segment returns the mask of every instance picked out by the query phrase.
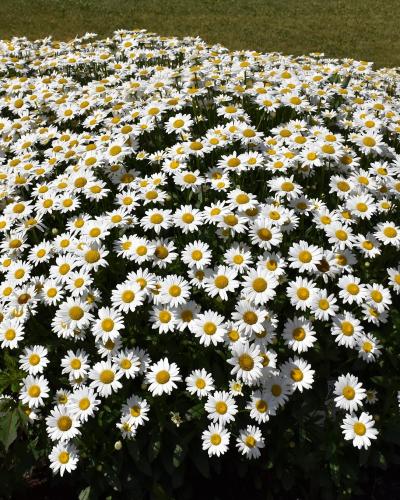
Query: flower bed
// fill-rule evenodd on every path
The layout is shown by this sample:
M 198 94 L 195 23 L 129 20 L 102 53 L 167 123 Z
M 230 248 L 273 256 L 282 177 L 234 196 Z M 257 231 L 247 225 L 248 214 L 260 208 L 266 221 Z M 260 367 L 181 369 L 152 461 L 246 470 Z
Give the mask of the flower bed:
M 120 30 L 112 38 L 98 41 L 90 34 L 68 43 L 19 39 L 1 42 L 0 81 L 1 299 L 0 341 L 3 371 L 1 377 L 3 424 L 2 439 L 5 450 L 21 435 L 61 475 L 79 468 L 80 455 L 85 470 L 99 466 L 107 453 L 125 453 L 141 462 L 156 460 L 171 435 L 177 468 L 189 455 L 204 472 L 204 457 L 232 453 L 232 460 L 261 458 L 273 470 L 278 454 L 291 454 L 306 441 L 313 451 L 325 447 L 332 461 L 344 453 L 356 456 L 355 448 L 376 450 L 369 456 L 390 461 L 397 438 L 393 429 L 398 417 L 398 388 L 400 257 L 400 128 L 399 79 L 395 70 L 374 70 L 369 62 L 326 59 L 320 54 L 294 58 L 275 53 L 235 52 L 191 38 L 177 39 Z

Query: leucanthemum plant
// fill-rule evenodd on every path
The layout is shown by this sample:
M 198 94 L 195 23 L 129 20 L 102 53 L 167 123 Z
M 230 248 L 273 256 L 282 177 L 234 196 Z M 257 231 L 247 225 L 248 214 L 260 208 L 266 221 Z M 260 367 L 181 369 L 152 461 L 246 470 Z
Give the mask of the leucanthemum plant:
M 318 449 L 325 429 L 331 427 L 342 447 L 379 447 L 381 430 L 398 412 L 398 339 L 393 342 L 400 290 L 400 111 L 398 74 L 389 70 L 374 71 L 370 62 L 329 60 L 318 54 L 296 58 L 248 51 L 235 52 L 194 39 L 163 38 L 140 31 L 118 30 L 111 39 L 95 40 L 91 34 L 68 43 L 51 40 L 0 42 L 0 235 L 0 343 L 3 357 L 1 387 L 7 412 L 18 412 L 30 436 L 45 433 L 49 464 L 54 473 L 67 474 L 79 467 L 79 460 L 92 460 L 91 435 L 132 453 L 136 442 L 168 432 L 182 436 L 186 447 L 214 458 L 233 452 L 239 461 L 269 456 L 274 446 L 293 448 L 298 420 L 302 441 L 318 436 Z M 285 433 L 272 431 L 281 424 Z

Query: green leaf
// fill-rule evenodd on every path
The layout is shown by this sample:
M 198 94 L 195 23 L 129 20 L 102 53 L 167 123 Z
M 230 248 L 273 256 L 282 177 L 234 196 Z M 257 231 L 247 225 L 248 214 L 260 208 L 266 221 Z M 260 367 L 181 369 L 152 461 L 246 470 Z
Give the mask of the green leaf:
M 91 487 L 89 486 L 87 487 L 81 491 L 78 498 L 80 499 L 78 500 L 87 500 L 91 497 L 90 496 Z
M 174 467 L 177 468 L 180 466 L 185 455 L 183 448 L 178 444 L 177 444 L 174 449 L 172 462 Z
M 3 445 L 6 451 L 8 451 L 9 446 L 13 443 L 17 436 L 17 425 L 19 418 L 17 409 L 12 409 L 14 410 L 8 411 L 2 415 L 0 423 L 0 441 Z

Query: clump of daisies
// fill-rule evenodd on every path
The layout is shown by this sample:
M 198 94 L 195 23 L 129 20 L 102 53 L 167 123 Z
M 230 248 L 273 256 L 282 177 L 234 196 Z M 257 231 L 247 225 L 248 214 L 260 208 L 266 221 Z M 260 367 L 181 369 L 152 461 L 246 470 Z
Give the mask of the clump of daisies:
M 375 381 L 385 363 L 384 325 L 391 325 L 391 310 L 400 292 L 400 103 L 389 89 L 399 88 L 399 78 L 392 71 L 374 71 L 368 62 L 328 60 L 319 55 L 295 59 L 277 54 L 231 52 L 219 46 L 210 47 L 198 39 L 161 38 L 141 31 L 119 31 L 111 39 L 92 41 L 91 36 L 53 45 L 51 40 L 0 42 L 0 183 L 1 203 L 0 226 L 0 341 L 2 352 L 15 358 L 22 373 L 19 392 L 6 394 L 20 404 L 33 428 L 45 427 L 48 435 L 50 468 L 62 475 L 75 469 L 84 446 L 88 420 L 96 421 L 106 405 L 113 410 L 111 429 L 122 441 L 132 439 L 157 418 L 159 401 L 167 401 L 172 422 L 184 432 L 192 408 L 200 405 L 198 447 L 217 457 L 235 448 L 240 456 L 257 460 L 269 447 L 268 427 L 284 406 L 305 401 L 324 376 L 328 394 L 319 409 L 328 408 L 339 432 L 357 448 L 368 448 L 379 435 L 374 416 L 364 408 L 380 400 Z

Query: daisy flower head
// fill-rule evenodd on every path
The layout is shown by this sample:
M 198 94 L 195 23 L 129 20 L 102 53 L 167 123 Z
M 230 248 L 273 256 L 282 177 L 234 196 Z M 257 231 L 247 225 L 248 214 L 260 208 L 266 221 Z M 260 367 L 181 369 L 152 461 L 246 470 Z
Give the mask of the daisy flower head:
M 208 414 L 208 418 L 214 422 L 223 425 L 235 420 L 235 416 L 238 411 L 238 408 L 232 396 L 228 393 L 224 391 L 215 391 L 214 393 L 209 395 L 206 403 L 205 404 L 205 409 Z
M 177 388 L 176 382 L 180 382 L 182 380 L 180 375 L 178 366 L 174 363 L 170 363 L 167 358 L 164 358 L 150 366 L 146 375 L 146 381 L 149 385 L 148 389 L 152 394 L 154 396 L 159 396 L 163 394 L 171 394 L 172 390 Z
M 191 372 L 191 374 L 185 379 L 186 385 L 186 389 L 191 395 L 195 395 L 200 398 L 204 398 L 207 394 L 215 389 L 214 384 L 214 380 L 212 376 L 204 369 L 199 369 Z
M 145 297 L 145 295 L 139 284 L 136 282 L 126 282 L 116 286 L 116 288 L 112 291 L 111 298 L 113 309 L 118 312 L 126 313 L 130 311 L 132 312 L 142 305 Z
M 261 449 L 265 447 L 265 441 L 262 435 L 261 431 L 258 427 L 249 425 L 246 429 L 240 430 L 239 435 L 236 442 L 236 446 L 241 454 L 245 455 L 248 459 L 258 458 L 261 454 L 260 448 Z
M 254 303 L 256 305 L 263 305 L 273 298 L 276 294 L 275 288 L 278 286 L 278 282 L 275 276 L 269 271 L 260 267 L 251 271 L 245 276 L 242 291 L 242 296 L 247 300 Z
M 69 407 L 67 406 L 58 405 L 51 411 L 49 416 L 46 419 L 47 433 L 52 441 L 59 441 L 63 442 L 68 441 L 81 434 L 80 428 L 80 423 L 76 416 L 73 415 Z
M 199 338 L 200 343 L 207 347 L 211 344 L 216 345 L 224 340 L 224 335 L 226 331 L 224 325 L 225 318 L 212 310 L 208 310 L 203 313 L 198 314 L 196 318 L 191 322 L 189 327 L 195 336 Z
M 20 368 L 25 371 L 29 373 L 29 375 L 34 375 L 42 373 L 46 367 L 48 365 L 49 361 L 47 357 L 48 351 L 44 346 L 37 345 L 33 346 L 24 348 L 23 354 L 19 358 Z
M 293 319 L 289 319 L 285 324 L 283 335 L 286 345 L 295 352 L 305 352 L 311 348 L 316 341 L 315 332 L 310 321 L 303 317 L 296 317 Z
M 203 431 L 202 436 L 202 449 L 207 451 L 209 456 L 217 455 L 218 457 L 223 454 L 228 450 L 230 436 L 230 432 L 225 429 L 221 424 L 216 423 L 210 424 L 207 430 Z
M 268 421 L 270 417 L 276 414 L 277 405 L 269 393 L 265 391 L 256 390 L 251 394 L 251 398 L 247 404 L 246 409 L 250 410 L 250 417 L 256 421 L 260 424 Z
M 97 410 L 100 403 L 100 399 L 96 399 L 96 394 L 94 390 L 89 387 L 85 386 L 77 389 L 73 392 L 67 405 L 71 412 L 79 421 L 86 422 L 88 418 L 93 416 Z
M 59 473 L 62 478 L 65 472 L 69 473 L 76 469 L 79 458 L 78 452 L 76 447 L 72 444 L 68 443 L 60 442 L 53 447 L 51 452 L 49 456 L 50 463 L 50 467 L 54 473 Z
M 226 266 L 220 266 L 213 271 L 210 275 L 206 277 L 204 284 L 205 289 L 211 297 L 219 296 L 223 300 L 228 300 L 228 292 L 233 292 L 237 289 L 239 285 L 239 281 L 235 279 L 237 276 L 237 271 Z
M 113 364 L 109 361 L 102 361 L 93 365 L 93 367 L 89 373 L 89 380 L 91 378 L 90 387 L 96 390 L 99 395 L 103 397 L 109 397 L 114 392 L 118 391 L 122 386 L 122 385 L 119 379 L 124 375 L 117 365 Z
M 339 345 L 343 345 L 346 347 L 353 348 L 358 340 L 360 336 L 363 332 L 363 328 L 359 320 L 350 313 L 345 311 L 344 314 L 339 314 L 333 318 L 332 328 L 331 332 L 334 337 L 335 335 L 335 340 Z
M 182 261 L 191 268 L 194 267 L 198 269 L 203 269 L 206 267 L 208 267 L 211 262 L 212 254 L 208 244 L 198 240 L 191 243 L 187 244 L 181 254 Z
M 354 414 L 347 414 L 341 426 L 345 441 L 346 440 L 351 440 L 354 447 L 360 449 L 362 448 L 367 449 L 371 444 L 371 440 L 376 439 L 379 433 L 375 427 L 375 421 L 369 413 L 364 412 L 358 417 Z
M 41 374 L 38 378 L 31 375 L 29 375 L 21 381 L 22 386 L 20 390 L 19 398 L 23 404 L 27 404 L 31 408 L 36 408 L 44 405 L 44 399 L 48 398 L 49 394 L 49 388 L 48 381 Z
M 323 254 L 321 249 L 314 245 L 309 245 L 306 241 L 302 240 L 298 243 L 294 243 L 289 250 L 289 255 L 290 267 L 299 270 L 299 272 L 310 272 L 317 270 L 317 264 L 321 261 Z
M 290 282 L 287 288 L 287 294 L 290 299 L 291 304 L 297 309 L 304 311 L 310 308 L 313 302 L 315 296 L 318 290 L 314 282 L 306 278 L 297 277 L 295 281 Z
M 359 353 L 359 357 L 368 363 L 377 361 L 375 360 L 380 357 L 382 348 L 377 338 L 371 334 L 367 334 L 360 337 L 357 341 L 357 345 Z
M 150 408 L 146 400 L 142 398 L 135 395 L 128 398 L 122 407 L 122 414 L 124 417 L 128 416 L 128 420 L 129 424 L 135 427 L 146 424 L 144 423 L 149 420 L 148 413 Z
M 262 358 L 260 355 L 260 347 L 257 345 L 251 345 L 247 342 L 243 343 L 236 343 L 230 348 L 233 356 L 226 361 L 233 366 L 231 373 L 248 385 L 254 385 L 261 378 L 262 372 Z
M 283 373 L 287 378 L 290 382 L 293 390 L 298 390 L 302 393 L 304 389 L 310 389 L 314 381 L 314 377 L 315 371 L 311 369 L 311 365 L 307 363 L 304 359 L 296 357 L 297 358 L 291 358 L 286 362 L 281 367 Z
M 346 411 L 353 412 L 363 405 L 362 401 L 366 396 L 366 392 L 362 385 L 355 376 L 348 373 L 349 374 L 340 376 L 336 382 L 334 387 L 335 401 L 336 406 Z

